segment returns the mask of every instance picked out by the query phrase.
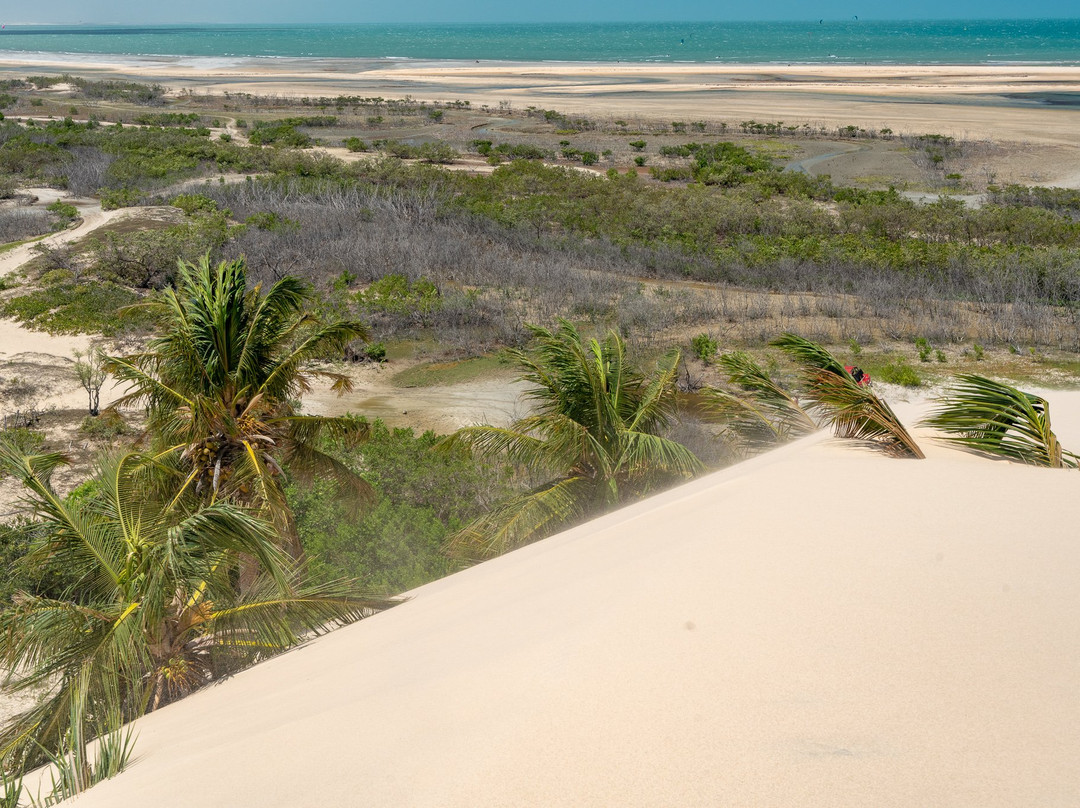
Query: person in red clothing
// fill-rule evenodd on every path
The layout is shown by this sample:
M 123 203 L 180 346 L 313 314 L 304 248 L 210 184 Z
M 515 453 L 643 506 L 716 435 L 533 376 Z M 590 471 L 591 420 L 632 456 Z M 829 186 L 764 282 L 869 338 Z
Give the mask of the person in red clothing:
M 865 372 L 857 366 L 845 366 L 845 370 L 849 373 L 859 386 L 868 386 L 870 383 L 870 374 Z

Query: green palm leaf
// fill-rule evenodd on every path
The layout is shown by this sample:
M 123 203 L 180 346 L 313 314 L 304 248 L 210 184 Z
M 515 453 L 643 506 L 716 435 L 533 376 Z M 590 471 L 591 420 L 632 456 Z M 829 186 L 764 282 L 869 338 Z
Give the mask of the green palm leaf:
M 1039 466 L 1057 468 L 1078 466 L 1078 455 L 1063 450 L 1051 426 L 1049 403 L 1044 398 L 976 374 L 958 375 L 949 390 L 938 400 L 940 406 L 921 423 L 945 433 L 943 440 L 981 452 Z
M 799 365 L 811 410 L 821 412 L 833 426 L 836 437 L 863 441 L 894 456 L 922 459 L 925 455 L 888 405 L 867 387 L 860 386 L 837 359 L 821 346 L 797 335 L 787 333 L 773 340 L 771 344 L 781 349 Z
M 680 354 L 674 350 L 660 359 L 650 377 L 639 373 L 628 363 L 624 341 L 613 332 L 601 340 L 584 340 L 571 323 L 562 319 L 554 331 L 530 325 L 536 343 L 532 351 L 511 351 L 523 370 L 522 379 L 532 385 L 527 394 L 535 403 L 535 412 L 505 428 L 480 426 L 464 429 L 443 441 L 441 448 L 464 446 L 483 457 L 502 457 L 549 481 L 473 522 L 453 537 L 447 549 L 466 561 L 477 561 L 520 546 L 620 503 L 624 499 L 643 495 L 680 479 L 686 479 L 704 470 L 701 461 L 685 447 L 659 434 L 678 416 L 679 400 L 676 385 Z
M 44 572 L 77 569 L 78 577 L 59 597 L 45 597 L 22 593 L 0 615 L 0 665 L 14 672 L 6 685 L 16 691 L 47 690 L 42 702 L 0 728 L 0 759 L 16 770 L 42 761 L 42 750 L 54 753 L 71 733 L 89 739 L 98 717 L 115 713 L 127 719 L 156 708 L 206 683 L 217 673 L 235 669 L 299 641 L 305 634 L 363 617 L 394 602 L 353 592 L 347 584 L 306 585 L 302 568 L 280 549 L 270 526 L 225 501 L 189 510 L 185 499 L 159 499 L 141 457 L 130 453 L 104 461 L 97 477 L 96 494 L 83 500 L 62 499 L 55 494 L 47 477 L 61 460 L 56 456 L 17 458 L 9 447 L 0 447 L 0 464 L 25 485 L 24 509 L 37 520 L 29 553 L 19 562 Z M 237 592 L 235 577 L 245 558 L 255 559 L 262 573 L 245 592 Z
M 579 521 L 586 512 L 597 482 L 583 477 L 568 477 L 554 481 L 524 495 L 517 497 L 482 516 L 465 528 L 453 534 L 447 542 L 446 549 L 450 555 L 468 563 L 475 563 L 495 557 L 535 541 L 538 535 L 548 535 Z
M 358 508 L 373 501 L 371 488 L 357 473 L 320 450 L 316 444 L 325 437 L 353 441 L 365 438 L 367 426 L 355 419 L 325 419 L 297 414 L 294 403 L 317 375 L 330 378 L 339 393 L 348 390 L 352 382 L 346 375 L 310 366 L 313 361 L 339 356 L 345 343 L 368 336 L 364 324 L 352 320 L 324 323 L 303 310 L 311 294 L 305 283 L 289 276 L 278 281 L 264 294 L 259 287 L 248 289 L 246 268 L 242 260 L 212 265 L 206 255 L 195 264 L 180 263 L 176 290 L 167 291 L 151 309 L 164 327 L 144 353 L 110 360 L 111 371 L 131 388 L 125 400 L 147 403 L 158 460 L 165 451 L 178 451 L 183 497 L 196 497 L 206 504 L 222 498 L 267 514 L 280 531 L 283 545 L 300 552 L 282 487 L 286 472 L 301 481 L 323 478 L 338 482 Z
M 725 425 L 725 430 L 734 443 L 752 451 L 758 451 L 816 431 L 819 425 L 789 392 L 773 380 L 749 354 L 742 352 L 732 352 L 720 356 L 718 362 L 728 375 L 728 381 L 737 388 L 737 392 L 710 388 L 703 390 L 701 394 L 705 410 L 711 420 Z

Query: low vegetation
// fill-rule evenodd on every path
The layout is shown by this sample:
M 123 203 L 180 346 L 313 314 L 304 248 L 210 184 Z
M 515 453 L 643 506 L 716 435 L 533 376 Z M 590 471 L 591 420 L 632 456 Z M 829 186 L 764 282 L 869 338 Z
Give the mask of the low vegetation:
M 56 797 L 74 794 L 123 765 L 131 751 L 119 724 L 292 644 L 302 635 L 392 605 L 391 597 L 469 564 L 506 552 L 737 458 L 824 428 L 902 458 L 923 454 L 882 396 L 891 384 L 913 387 L 1008 355 L 1047 368 L 1073 366 L 1046 351 L 1080 351 L 1080 208 L 1074 191 L 991 185 L 982 208 L 947 199 L 918 205 L 888 186 L 871 191 L 784 169 L 781 155 L 809 137 L 898 140 L 927 174 L 945 183 L 967 145 L 946 137 L 846 127 L 828 132 L 778 122 L 604 122 L 537 108 L 522 110 L 516 128 L 487 126 L 510 111 L 403 99 L 185 96 L 175 109 L 160 87 L 64 76 L 4 82 L 0 145 L 0 243 L 15 244 L 69 227 L 93 201 L 30 206 L 21 189 L 47 185 L 133 213 L 78 239 L 37 249 L 34 259 L 0 283 L 0 314 L 37 329 L 123 338 L 130 354 L 80 356 L 76 368 L 89 405 L 75 422 L 78 439 L 107 456 L 67 494 L 54 482 L 65 462 L 41 432 L 37 387 L 21 376 L 0 377 L 0 472 L 24 483 L 29 507 L 0 529 L 0 559 L 11 572 L 0 585 L 0 663 L 17 672 L 12 685 L 46 697 L 0 733 L 5 778 L 40 762 L 61 761 Z M 500 374 L 525 381 L 530 409 L 509 425 L 477 425 L 448 436 L 393 427 L 355 415 L 325 419 L 301 411 L 301 396 L 318 376 L 347 391 L 353 362 L 379 362 L 415 350 L 420 361 L 387 371 L 399 387 L 459 384 Z M 1045 399 L 971 373 L 958 376 L 929 424 L 966 448 L 1041 465 L 1074 466 L 1079 459 L 1056 443 Z M 99 407 L 103 360 L 147 418 Z M 113 762 L 98 770 L 86 758 L 86 742 L 102 737 Z M 841 355 L 871 372 L 875 386 L 859 385 Z M 69 84 L 62 107 L 44 89 Z M 349 160 L 332 158 L 323 144 L 343 145 Z M 49 120 L 14 120 L 32 107 Z

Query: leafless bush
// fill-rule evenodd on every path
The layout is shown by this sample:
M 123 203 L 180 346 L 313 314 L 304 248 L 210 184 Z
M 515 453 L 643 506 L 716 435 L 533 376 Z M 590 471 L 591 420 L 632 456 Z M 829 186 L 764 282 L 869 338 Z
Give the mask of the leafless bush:
M 14 208 L 0 208 L 0 243 L 17 241 L 48 233 L 51 229 L 51 223 L 47 214 L 40 210 L 16 207 Z
M 63 179 L 69 192 L 77 196 L 89 196 L 106 185 L 108 169 L 115 160 L 115 156 L 104 152 L 94 147 L 78 146 L 69 149 L 72 159 L 56 170 L 56 176 Z
M 537 232 L 534 227 L 509 227 L 457 210 L 435 185 L 422 193 L 409 191 L 253 181 L 230 186 L 204 185 L 194 187 L 242 220 L 256 213 L 275 213 L 279 225 L 265 231 L 251 225 L 225 248 L 227 257 L 245 254 L 255 279 L 270 282 L 286 274 L 303 276 L 324 292 L 343 281 L 353 290 L 391 273 L 432 280 L 444 294 L 444 312 L 418 324 L 408 317 L 379 316 L 379 333 L 412 334 L 419 328 L 434 329 L 439 340 L 519 340 L 522 322 L 546 322 L 564 313 L 616 324 L 626 337 L 663 341 L 677 327 L 706 322 L 733 324 L 735 337 L 747 342 L 770 338 L 779 327 L 794 327 L 812 338 L 844 341 L 853 333 L 908 341 L 920 336 L 940 342 L 1003 340 L 1040 346 L 1078 343 L 1076 324 L 1058 303 L 1080 301 L 1080 258 L 1073 252 L 1048 253 L 1035 262 L 1031 255 L 1003 256 L 995 266 L 976 265 L 959 258 L 945 267 L 907 273 L 854 262 L 783 259 L 768 265 L 716 264 L 711 258 L 668 247 L 648 247 Z M 673 292 L 688 276 L 696 279 L 686 291 Z M 667 297 L 657 297 L 658 280 Z

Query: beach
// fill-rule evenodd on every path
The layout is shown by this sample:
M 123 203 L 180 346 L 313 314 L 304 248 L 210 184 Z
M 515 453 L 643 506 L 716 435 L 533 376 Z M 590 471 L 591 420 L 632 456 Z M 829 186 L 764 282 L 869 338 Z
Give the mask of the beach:
M 0 54 L 0 76 L 67 72 L 92 78 L 114 78 L 157 82 L 181 92 L 308 96 L 411 97 L 424 100 L 466 100 L 475 106 L 539 107 L 612 118 L 639 116 L 663 120 L 783 121 L 788 125 L 856 126 L 910 133 L 937 133 L 958 137 L 1047 145 L 1080 146 L 1080 67 L 1075 66 L 727 65 L 654 63 L 486 62 L 297 58 L 155 57 L 37 54 L 20 55 Z

